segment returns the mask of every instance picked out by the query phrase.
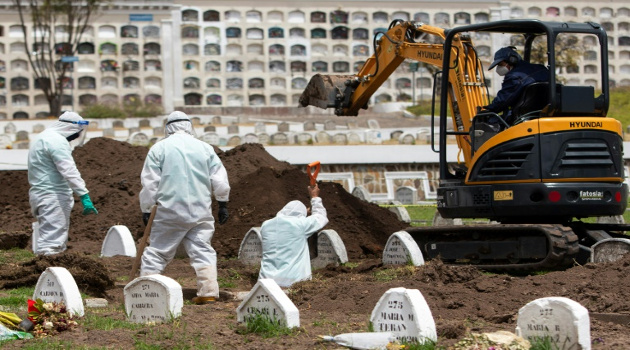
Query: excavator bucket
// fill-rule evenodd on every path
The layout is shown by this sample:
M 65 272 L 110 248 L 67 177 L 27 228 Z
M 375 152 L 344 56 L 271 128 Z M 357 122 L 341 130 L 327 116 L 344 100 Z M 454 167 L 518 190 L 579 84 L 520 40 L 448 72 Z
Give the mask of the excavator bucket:
M 335 107 L 339 98 L 343 96 L 343 92 L 346 86 L 346 81 L 347 81 L 355 77 L 351 75 L 327 75 L 315 74 L 310 80 L 300 98 L 299 102 L 302 107 L 315 106 L 323 109 Z

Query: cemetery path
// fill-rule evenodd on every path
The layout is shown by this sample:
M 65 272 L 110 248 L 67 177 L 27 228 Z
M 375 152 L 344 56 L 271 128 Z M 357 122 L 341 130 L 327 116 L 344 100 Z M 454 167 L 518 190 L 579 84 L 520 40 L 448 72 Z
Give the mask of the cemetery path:
M 360 200 L 347 193 L 339 184 L 320 183 L 322 198 L 331 222 L 326 228 L 337 230 L 347 249 L 350 265 L 315 270 L 313 280 L 295 284 L 287 293 L 299 310 L 301 327 L 298 334 L 265 339 L 257 335 L 240 335 L 234 311 L 240 302 L 233 297 L 239 292 L 248 291 L 256 282 L 259 268 L 245 265 L 235 259 L 244 234 L 275 214 L 288 200 L 299 199 L 308 204 L 307 190 L 308 176 L 300 169 L 274 159 L 260 145 L 248 144 L 223 152 L 217 150 L 227 169 L 232 187 L 229 206 L 231 216 L 227 224 L 218 226 L 212 243 L 219 255 L 220 300 L 215 304 L 199 306 L 186 304 L 181 318 L 175 323 L 134 329 L 118 328 L 111 330 L 84 327 L 55 336 L 57 340 L 72 342 L 74 346 L 96 346 L 112 348 L 129 348 L 146 344 L 167 348 L 197 347 L 209 341 L 218 349 L 336 349 L 334 345 L 318 343 L 317 335 L 367 331 L 370 314 L 379 299 L 389 288 L 402 287 L 420 290 L 429 305 L 437 326 L 439 345 L 450 347 L 469 332 L 514 331 L 518 309 L 533 300 L 541 297 L 562 296 L 577 301 L 589 310 L 591 317 L 591 336 L 595 349 L 630 349 L 630 277 L 630 257 L 614 263 L 577 266 L 567 270 L 527 276 L 488 274 L 467 266 L 452 267 L 434 260 L 421 267 L 406 266 L 383 268 L 380 255 L 390 234 L 405 227 L 392 212 Z M 74 152 L 75 159 L 99 212 L 98 216 L 81 216 L 79 203 L 73 208 L 68 252 L 52 257 L 39 257 L 23 263 L 4 262 L 0 271 L 0 297 L 9 288 L 21 285 L 34 286 L 41 272 L 50 266 L 64 266 L 71 272 L 82 292 L 107 298 L 111 307 L 103 310 L 87 309 L 101 317 L 122 320 L 123 287 L 133 264 L 133 257 L 99 258 L 102 242 L 109 228 L 114 225 L 126 225 L 138 241 L 143 231 L 137 196 L 141 188 L 139 176 L 147 149 L 99 137 Z M 30 233 L 32 219 L 28 202 L 28 184 L 25 171 L 0 171 L 0 237 L 13 235 L 12 239 L 0 239 L 24 247 L 29 243 L 23 236 Z M 163 273 L 182 284 L 186 301 L 195 295 L 194 272 L 187 259 L 175 259 Z M 17 340 L 5 346 L 10 349 L 27 345 Z M 622 315 L 615 318 L 606 314 Z

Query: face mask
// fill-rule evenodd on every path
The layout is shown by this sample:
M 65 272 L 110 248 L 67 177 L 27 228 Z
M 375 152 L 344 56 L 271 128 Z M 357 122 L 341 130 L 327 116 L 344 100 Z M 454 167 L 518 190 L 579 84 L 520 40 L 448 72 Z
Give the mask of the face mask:
M 498 66 L 496 69 L 497 74 L 501 76 L 504 76 L 510 71 L 508 67 L 506 66 Z
M 75 133 L 67 137 L 68 142 L 72 141 L 78 138 L 81 132 L 76 132 L 78 133 Z

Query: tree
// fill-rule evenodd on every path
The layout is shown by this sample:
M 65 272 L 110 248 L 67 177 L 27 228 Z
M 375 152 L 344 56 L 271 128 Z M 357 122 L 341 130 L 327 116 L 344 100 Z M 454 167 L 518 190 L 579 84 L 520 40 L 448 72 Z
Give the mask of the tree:
M 60 115 L 64 90 L 64 83 L 68 81 L 68 74 L 72 71 L 74 62 L 64 62 L 60 59 L 65 56 L 75 56 L 82 37 L 91 20 L 97 15 L 102 4 L 109 1 L 87 0 L 14 0 L 23 30 L 25 51 L 32 69 L 36 87 L 42 90 L 49 104 L 50 114 L 54 116 Z M 27 23 L 32 24 L 32 36 L 27 35 Z

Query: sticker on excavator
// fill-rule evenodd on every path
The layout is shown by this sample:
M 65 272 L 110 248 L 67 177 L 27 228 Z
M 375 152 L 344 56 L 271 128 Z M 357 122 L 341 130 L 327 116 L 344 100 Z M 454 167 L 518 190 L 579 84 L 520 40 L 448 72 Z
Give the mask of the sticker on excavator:
M 512 190 L 504 190 L 502 191 L 494 191 L 494 200 L 497 201 L 513 200 L 514 199 Z

